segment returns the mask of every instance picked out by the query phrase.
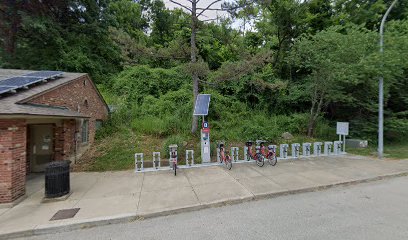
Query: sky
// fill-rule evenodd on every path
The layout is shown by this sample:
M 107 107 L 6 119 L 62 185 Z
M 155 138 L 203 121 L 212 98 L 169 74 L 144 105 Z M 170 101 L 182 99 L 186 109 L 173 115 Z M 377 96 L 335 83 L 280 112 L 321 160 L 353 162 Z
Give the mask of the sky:
M 218 16 L 224 16 L 226 13 L 223 11 L 207 11 L 202 15 L 206 15 L 200 17 L 201 20 L 212 19 L 216 18 L 218 14 Z M 197 3 L 197 7 L 205 8 L 206 7 L 214 1 L 215 0 L 200 0 L 198 4 Z M 164 0 L 164 2 L 167 8 L 172 9 L 176 8 L 174 7 L 181 8 L 181 7 L 169 1 L 171 0 Z M 173 0 L 179 3 L 190 7 L 191 9 L 191 3 L 187 0 Z M 221 8 L 221 4 L 225 1 L 221 1 L 211 6 L 211 8 Z

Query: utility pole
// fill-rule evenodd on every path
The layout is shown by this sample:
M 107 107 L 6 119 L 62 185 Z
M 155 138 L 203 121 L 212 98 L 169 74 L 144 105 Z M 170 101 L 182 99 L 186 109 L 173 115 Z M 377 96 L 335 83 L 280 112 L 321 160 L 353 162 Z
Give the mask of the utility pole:
M 383 77 L 381 72 L 381 75 L 379 78 L 379 116 L 378 137 L 378 157 L 381 159 L 383 156 L 383 104 Z M 384 28 L 385 22 L 389 14 L 394 6 L 397 2 L 397 0 L 394 0 L 390 6 L 387 10 L 382 19 L 380 27 L 380 51 L 381 59 L 383 56 L 383 49 L 384 41 L 383 37 L 384 33 Z M 381 63 L 381 71 L 382 71 L 382 66 L 383 66 L 382 62 Z

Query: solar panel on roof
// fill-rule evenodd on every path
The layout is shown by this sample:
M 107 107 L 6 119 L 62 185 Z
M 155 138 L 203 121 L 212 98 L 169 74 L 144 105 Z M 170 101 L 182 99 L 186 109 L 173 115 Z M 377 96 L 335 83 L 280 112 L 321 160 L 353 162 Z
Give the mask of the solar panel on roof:
M 45 78 L 45 79 L 57 77 L 62 75 L 64 73 L 61 71 L 38 71 L 36 72 L 35 72 L 23 75 L 23 76 L 38 77 Z
M 60 71 L 37 71 L 31 73 L 20 76 L 13 77 L 6 79 L 0 81 L 0 86 L 2 89 L 2 91 L 0 91 L 0 94 L 13 90 L 26 87 L 39 82 L 59 77 L 64 73 Z
M 7 86 L 22 87 L 33 84 L 35 83 L 43 80 L 43 78 L 35 77 L 13 77 L 11 78 L 10 78 L 0 81 L 0 86 Z
M 196 101 L 193 115 L 201 116 L 205 116 L 208 115 L 210 100 L 211 95 L 209 94 L 199 94 L 197 97 Z
M 9 91 L 14 89 L 15 88 L 11 87 L 0 86 L 0 94 L 4 93 L 9 92 Z

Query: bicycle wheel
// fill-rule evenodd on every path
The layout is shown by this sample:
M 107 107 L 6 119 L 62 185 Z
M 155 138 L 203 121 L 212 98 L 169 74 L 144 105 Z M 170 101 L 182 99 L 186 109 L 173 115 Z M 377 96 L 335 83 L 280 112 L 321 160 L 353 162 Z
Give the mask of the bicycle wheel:
M 277 159 L 276 155 L 272 154 L 271 153 L 268 157 L 268 161 L 270 165 L 275 166 L 277 163 Z
M 227 154 L 225 161 L 226 168 L 229 170 L 231 170 L 232 166 L 232 164 L 231 157 L 228 155 Z
M 257 159 L 256 162 L 259 167 L 263 167 L 264 165 L 264 156 L 262 154 L 258 153 L 257 155 Z
M 177 166 L 175 162 L 173 165 L 174 173 L 175 177 L 176 175 Z

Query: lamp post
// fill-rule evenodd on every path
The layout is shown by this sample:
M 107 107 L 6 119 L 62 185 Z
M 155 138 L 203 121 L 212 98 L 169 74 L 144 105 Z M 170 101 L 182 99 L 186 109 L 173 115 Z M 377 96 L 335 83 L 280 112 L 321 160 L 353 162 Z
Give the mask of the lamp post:
M 382 73 L 379 79 L 379 116 L 378 137 L 378 157 L 381 159 L 383 156 L 383 104 L 383 78 Z M 394 0 L 390 6 L 387 10 L 382 19 L 380 27 L 380 41 L 379 46 L 380 44 L 380 50 L 381 58 L 383 55 L 383 48 L 384 42 L 383 38 L 385 21 L 395 4 L 396 4 L 397 0 Z M 381 67 L 382 69 L 382 65 L 381 63 Z

